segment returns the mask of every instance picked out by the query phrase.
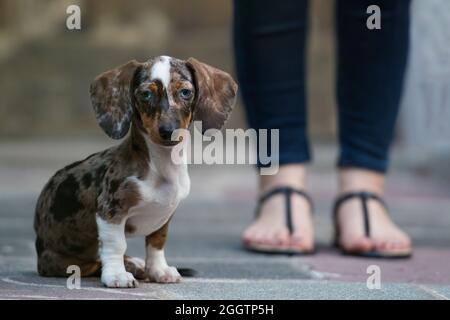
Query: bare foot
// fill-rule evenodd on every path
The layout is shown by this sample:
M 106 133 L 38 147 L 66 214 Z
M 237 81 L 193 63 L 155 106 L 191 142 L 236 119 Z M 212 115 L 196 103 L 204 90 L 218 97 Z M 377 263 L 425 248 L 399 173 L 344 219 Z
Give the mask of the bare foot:
M 306 199 L 300 195 L 295 194 L 291 194 L 292 214 L 293 227 L 294 233 L 290 236 L 286 221 L 285 194 L 278 194 L 271 197 L 265 201 L 261 208 L 260 214 L 244 232 L 241 240 L 247 245 L 253 244 L 274 247 L 282 249 L 295 249 L 305 251 L 313 250 L 314 245 L 314 233 L 310 206 Z M 302 190 L 305 185 L 305 169 L 303 165 L 296 164 L 294 165 L 285 165 L 280 167 L 277 175 L 260 176 L 260 193 L 261 195 L 276 187 L 287 186 Z
M 340 232 L 339 241 L 340 246 L 346 251 L 357 253 L 375 250 L 393 254 L 400 254 L 411 251 L 411 242 L 410 237 L 397 226 L 390 218 L 384 207 L 377 200 L 368 200 L 368 207 L 371 232 L 369 239 L 365 234 L 361 200 L 357 197 L 343 202 L 338 212 L 338 223 Z M 341 193 L 356 191 L 368 191 L 383 196 L 385 175 L 368 170 L 348 168 L 340 170 L 339 177 L 339 189 Z

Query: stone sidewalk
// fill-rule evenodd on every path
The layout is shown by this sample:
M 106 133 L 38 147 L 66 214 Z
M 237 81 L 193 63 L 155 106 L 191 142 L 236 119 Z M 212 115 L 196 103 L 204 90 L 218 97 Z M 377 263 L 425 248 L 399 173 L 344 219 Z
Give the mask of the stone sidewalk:
M 260 255 L 242 250 L 239 239 L 240 233 L 252 218 L 253 203 L 256 178 L 254 170 L 249 166 L 191 166 L 192 191 L 189 197 L 180 206 L 173 220 L 166 251 L 169 263 L 179 267 L 188 267 L 197 270 L 197 275 L 178 284 L 163 285 L 142 283 L 138 289 L 106 289 L 94 278 L 82 279 L 80 290 L 67 290 L 65 279 L 43 278 L 37 276 L 35 269 L 34 237 L 32 227 L 35 202 L 40 189 L 52 173 L 64 165 L 105 147 L 110 141 L 99 140 L 87 141 L 80 139 L 37 141 L 0 142 L 0 299 L 450 299 L 450 186 L 426 175 L 418 176 L 403 168 L 405 160 L 394 153 L 393 169 L 388 182 L 388 200 L 394 220 L 404 227 L 412 236 L 416 250 L 412 259 L 387 261 L 343 256 L 330 247 L 332 231 L 330 212 L 335 189 L 334 158 L 336 149 L 322 144 L 315 151 L 316 162 L 310 169 L 308 184 L 317 206 L 315 221 L 318 250 L 316 255 L 308 257 Z M 378 265 L 381 271 L 381 289 L 369 290 L 366 285 L 367 269 L 371 265 Z M 129 239 L 129 254 L 143 257 L 144 253 L 144 239 Z

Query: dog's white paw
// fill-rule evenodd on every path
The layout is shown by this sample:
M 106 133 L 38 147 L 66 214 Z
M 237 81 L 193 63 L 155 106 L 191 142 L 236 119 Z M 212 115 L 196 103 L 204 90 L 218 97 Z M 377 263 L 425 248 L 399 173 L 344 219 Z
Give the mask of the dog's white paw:
M 150 280 L 155 282 L 162 283 L 175 283 L 180 282 L 182 278 L 178 271 L 175 267 L 169 266 L 156 266 L 149 268 L 146 272 Z
M 114 288 L 134 288 L 138 286 L 138 282 L 130 272 L 124 272 L 116 273 L 109 272 L 105 273 L 102 273 L 101 280 L 103 284 L 107 287 Z

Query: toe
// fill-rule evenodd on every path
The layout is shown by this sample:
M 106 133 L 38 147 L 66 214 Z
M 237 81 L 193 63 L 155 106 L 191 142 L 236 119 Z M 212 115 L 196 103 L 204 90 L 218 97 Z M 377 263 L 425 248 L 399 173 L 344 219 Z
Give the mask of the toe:
M 394 244 L 394 249 L 397 250 L 403 250 L 408 248 L 407 244 L 404 242 L 400 241 L 396 241 Z
M 289 236 L 287 231 L 280 231 L 275 234 L 276 243 L 279 245 L 283 246 L 287 246 L 289 243 Z
M 374 245 L 370 238 L 364 237 L 357 237 L 350 241 L 343 241 L 342 246 L 346 251 L 351 252 L 367 252 L 373 249 Z
M 386 244 L 386 249 L 390 251 L 394 251 L 396 249 L 396 245 L 395 241 L 388 241 Z
M 406 249 L 410 249 L 412 247 L 412 243 L 411 239 L 408 235 L 404 234 L 403 233 L 399 241 L 401 243 L 402 247 Z
M 305 249 L 306 247 L 307 246 L 305 237 L 302 236 L 298 234 L 293 234 L 290 239 L 290 246 L 293 247 L 301 249 Z
M 252 238 L 250 234 L 246 233 L 243 233 L 241 237 L 241 241 L 245 244 L 249 244 L 247 243 L 251 242 Z
M 264 244 L 265 242 L 265 231 L 263 230 L 256 230 L 253 235 L 253 239 L 250 241 L 253 243 L 260 244 Z
M 290 246 L 295 249 L 306 250 L 312 250 L 313 246 L 313 242 L 312 237 L 308 236 L 302 235 L 298 233 L 295 233 L 291 236 L 290 241 Z
M 247 228 L 242 234 L 242 240 L 246 242 L 251 240 L 253 236 L 253 231 L 251 227 Z
M 256 242 L 258 231 L 251 227 L 247 228 L 242 235 L 242 241 L 246 244 Z
M 375 249 L 379 251 L 382 251 L 394 253 L 398 251 L 403 251 L 409 249 L 410 247 L 406 238 L 402 239 L 401 237 L 392 237 L 394 238 L 386 239 L 379 239 L 375 241 Z
M 389 250 L 390 244 L 391 243 L 385 240 L 377 240 L 379 241 L 375 241 L 374 246 L 375 249 L 379 251 L 384 251 Z
M 267 245 L 273 246 L 278 245 L 278 239 L 276 238 L 276 234 L 272 232 L 265 232 L 261 237 L 261 243 Z

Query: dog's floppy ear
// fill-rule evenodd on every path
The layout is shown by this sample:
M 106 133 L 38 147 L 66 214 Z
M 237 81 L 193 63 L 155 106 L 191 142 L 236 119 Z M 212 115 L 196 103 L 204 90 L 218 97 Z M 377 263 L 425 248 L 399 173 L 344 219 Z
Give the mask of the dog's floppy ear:
M 203 133 L 210 128 L 219 129 L 223 126 L 233 108 L 236 99 L 237 85 L 229 74 L 199 61 L 194 58 L 190 58 L 185 62 L 193 74 L 196 92 L 194 110 L 194 120 L 202 121 L 202 125 Z
M 97 121 L 105 133 L 113 139 L 121 139 L 126 135 L 130 127 L 132 116 L 132 100 L 130 88 L 136 69 L 143 64 L 133 60 L 125 64 L 103 73 L 96 77 L 90 87 L 91 102 L 94 110 Z

